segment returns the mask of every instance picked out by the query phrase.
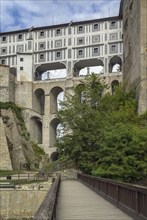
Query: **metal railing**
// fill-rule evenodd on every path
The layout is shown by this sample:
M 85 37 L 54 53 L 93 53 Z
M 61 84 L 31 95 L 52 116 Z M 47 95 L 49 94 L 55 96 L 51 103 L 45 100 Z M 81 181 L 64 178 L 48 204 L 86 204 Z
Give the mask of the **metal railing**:
M 61 180 L 60 174 L 55 180 L 52 185 L 44 200 L 40 206 L 38 210 L 34 216 L 33 220 L 43 220 L 41 219 L 50 220 L 55 220 L 56 218 L 56 209 L 57 199 L 60 183 L 60 178 Z
M 138 220 L 147 220 L 147 188 L 145 187 L 123 183 L 107 179 L 81 174 L 77 174 L 77 177 L 81 182 L 106 199 L 111 202 L 119 208 L 135 219 Z

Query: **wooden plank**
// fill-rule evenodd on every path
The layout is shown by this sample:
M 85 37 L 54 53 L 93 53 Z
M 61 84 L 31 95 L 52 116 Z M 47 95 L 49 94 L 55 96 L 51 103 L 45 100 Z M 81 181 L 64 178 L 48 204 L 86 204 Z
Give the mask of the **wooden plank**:
M 90 189 L 85 186 L 79 182 L 75 180 L 64 180 L 66 181 L 61 181 L 61 183 L 58 198 L 56 217 L 57 220 L 132 220 L 132 218 L 128 216 L 116 207 L 98 195 Z

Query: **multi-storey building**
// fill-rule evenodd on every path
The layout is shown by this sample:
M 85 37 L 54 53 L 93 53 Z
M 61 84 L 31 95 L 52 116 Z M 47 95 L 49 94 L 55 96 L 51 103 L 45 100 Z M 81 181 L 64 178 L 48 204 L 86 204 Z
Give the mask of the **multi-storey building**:
M 32 81 L 36 79 L 40 79 L 42 72 L 49 70 L 62 69 L 66 68 L 66 77 L 70 77 L 79 75 L 79 71 L 84 67 L 97 66 L 103 66 L 104 68 L 103 73 L 107 75 L 112 71 L 112 66 L 117 63 L 122 65 L 123 44 L 122 39 L 122 20 L 118 17 L 110 17 L 101 19 L 77 22 L 72 22 L 64 24 L 34 28 L 4 33 L 0 33 L 0 43 L 1 41 L 0 54 L 1 64 L 5 64 L 17 69 L 17 81 Z
M 122 81 L 122 68 L 123 46 L 122 20 L 119 16 L 78 22 L 72 22 L 64 24 L 41 27 L 15 31 L 10 32 L 0 33 L 0 62 L 1 64 L 10 66 L 10 70 L 15 77 L 14 96 L 13 101 L 19 105 L 24 107 L 24 115 L 27 127 L 33 139 L 38 143 L 43 146 L 46 152 L 51 155 L 56 150 L 54 146 L 56 139 L 58 126 L 60 122 L 56 116 L 58 95 L 62 92 L 69 92 L 72 87 L 79 84 L 84 70 L 84 74 L 88 73 L 94 69 L 94 73 L 100 73 L 101 77 L 105 79 L 106 82 L 113 86 Z M 45 71 L 46 74 L 53 71 L 58 71 L 58 79 L 52 79 L 46 76 L 45 80 L 43 80 L 42 76 Z M 12 92 L 7 93 L 11 95 L 11 102 L 12 100 Z M 114 66 L 117 64 L 117 68 Z

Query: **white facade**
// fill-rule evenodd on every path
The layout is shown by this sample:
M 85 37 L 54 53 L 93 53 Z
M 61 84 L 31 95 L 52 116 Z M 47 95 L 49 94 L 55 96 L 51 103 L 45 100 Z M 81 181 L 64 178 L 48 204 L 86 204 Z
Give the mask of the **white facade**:
M 99 66 L 104 66 L 102 73 L 107 76 L 110 72 L 110 59 L 114 56 L 118 56 L 118 58 L 114 59 L 113 63 L 119 63 L 119 58 L 122 60 L 123 49 L 122 34 L 122 20 L 118 17 L 111 17 L 113 18 L 108 18 L 78 22 L 72 22 L 69 24 L 64 24 L 45 27 L 33 28 L 29 29 L 3 33 L 0 34 L 0 40 L 1 44 L 0 49 L 0 63 L 8 65 L 17 69 L 17 81 L 30 81 L 40 79 L 43 72 L 48 71 L 66 68 L 66 77 L 78 76 L 80 70 L 86 67 Z

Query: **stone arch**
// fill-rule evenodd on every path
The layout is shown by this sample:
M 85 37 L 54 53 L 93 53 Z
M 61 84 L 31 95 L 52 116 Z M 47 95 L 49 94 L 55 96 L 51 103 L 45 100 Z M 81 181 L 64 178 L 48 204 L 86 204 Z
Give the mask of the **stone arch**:
M 122 70 L 122 61 L 121 57 L 118 56 L 114 56 L 110 58 L 109 63 L 109 71 L 110 73 L 115 72 L 121 72 Z
M 33 109 L 41 114 L 44 114 L 44 110 L 45 98 L 45 93 L 43 89 L 39 88 L 34 91 L 33 102 Z
M 103 74 L 104 72 L 104 63 L 102 59 L 93 58 L 95 59 L 91 59 L 81 60 L 79 61 L 74 64 L 73 75 L 76 76 L 91 74 L 93 71 L 96 74 Z
M 53 162 L 57 160 L 59 156 L 59 153 L 56 151 L 54 152 L 50 155 L 50 160 Z
M 32 116 L 29 121 L 30 133 L 31 136 L 34 141 L 39 144 L 42 144 L 42 122 L 40 118 L 36 116 Z
M 54 147 L 55 143 L 56 145 L 57 135 L 57 127 L 60 123 L 60 120 L 58 118 L 54 118 L 50 123 L 49 130 L 50 143 L 49 144 L 50 147 Z
M 119 81 L 117 80 L 113 80 L 111 83 L 111 88 L 112 94 L 116 94 L 115 93 L 116 88 L 119 86 Z
M 67 72 L 65 64 L 61 62 L 56 62 L 52 63 L 44 63 L 36 67 L 34 77 L 35 80 L 47 80 L 57 78 L 65 78 L 67 74 Z
M 62 92 L 63 94 L 63 89 L 61 87 L 55 86 L 57 87 L 52 88 L 50 92 L 50 113 L 54 114 L 55 113 L 59 110 L 59 97 Z

